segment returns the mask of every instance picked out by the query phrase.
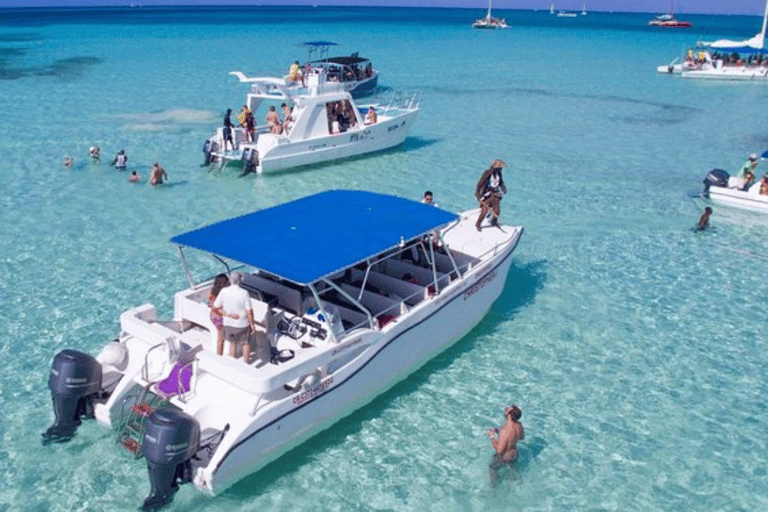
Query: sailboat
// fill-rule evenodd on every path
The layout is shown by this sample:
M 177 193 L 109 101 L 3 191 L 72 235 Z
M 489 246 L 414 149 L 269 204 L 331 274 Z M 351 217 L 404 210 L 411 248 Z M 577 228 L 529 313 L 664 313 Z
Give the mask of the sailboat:
M 477 19 L 472 25 L 473 28 L 482 29 L 504 29 L 509 28 L 504 18 L 496 18 L 491 15 L 491 0 L 489 0 L 487 15 L 483 18 Z
M 768 23 L 768 0 L 765 7 L 761 32 L 749 39 L 738 41 L 723 39 L 709 42 L 699 41 L 699 55 L 697 65 L 681 69 L 680 74 L 686 78 L 697 78 L 735 80 L 768 80 L 768 58 L 763 56 L 766 31 Z
M 587 15 L 586 6 L 585 2 L 583 5 L 582 12 L 579 14 L 583 15 Z
M 551 3 L 550 14 L 555 14 L 555 7 L 553 3 L 552 5 Z
M 673 0 L 671 0 L 671 6 L 670 13 L 657 16 L 652 20 L 648 22 L 648 26 L 656 26 L 672 28 L 684 28 L 691 27 L 694 25 L 690 22 L 686 21 L 680 21 L 674 18 L 673 11 L 674 13 L 674 7 Z

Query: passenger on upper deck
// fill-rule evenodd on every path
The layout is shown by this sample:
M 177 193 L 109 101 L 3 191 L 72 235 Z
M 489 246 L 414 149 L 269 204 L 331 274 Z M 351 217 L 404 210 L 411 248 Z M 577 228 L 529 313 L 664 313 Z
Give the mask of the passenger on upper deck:
M 250 297 L 247 291 L 239 286 L 242 278 L 242 273 L 237 271 L 230 274 L 230 285 L 222 289 L 214 301 L 213 306 L 217 313 L 223 317 L 224 334 L 226 339 L 230 342 L 230 354 L 233 358 L 237 357 L 238 348 L 242 343 L 243 358 L 247 365 L 250 361 L 251 349 L 249 335 L 249 326 L 251 331 L 255 331 L 255 324 Z

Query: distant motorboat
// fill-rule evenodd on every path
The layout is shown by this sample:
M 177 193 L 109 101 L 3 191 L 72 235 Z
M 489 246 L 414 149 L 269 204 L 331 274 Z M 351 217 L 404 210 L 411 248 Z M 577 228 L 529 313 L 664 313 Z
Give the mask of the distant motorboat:
M 497 18 L 492 16 L 491 11 L 491 0 L 489 2 L 487 14 L 484 18 L 480 18 L 473 22 L 472 27 L 478 29 L 505 29 L 509 28 L 504 18 Z
M 557 17 L 577 17 L 577 13 L 573 12 L 565 11 L 560 11 L 557 13 Z

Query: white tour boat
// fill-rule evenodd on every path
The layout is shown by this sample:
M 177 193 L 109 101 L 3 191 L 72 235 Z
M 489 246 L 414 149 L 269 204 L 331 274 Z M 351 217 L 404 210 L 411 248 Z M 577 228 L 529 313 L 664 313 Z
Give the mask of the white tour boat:
M 671 4 L 670 13 L 657 16 L 648 22 L 648 26 L 656 26 L 668 28 L 685 28 L 692 27 L 693 23 L 686 21 L 679 21 L 674 16 L 674 1 L 671 0 Z
M 668 65 L 659 66 L 657 70 L 661 73 L 678 74 L 685 78 L 711 79 L 722 80 L 748 80 L 768 80 L 768 58 L 763 55 L 766 29 L 766 25 L 768 21 L 768 0 L 765 7 L 761 32 L 749 39 L 740 41 L 724 39 L 708 42 L 700 41 L 695 48 L 688 50 L 687 55 L 684 59 L 676 59 Z
M 71 440 L 83 416 L 115 429 L 118 442 L 147 461 L 152 491 L 143 506 L 149 510 L 169 502 L 180 484 L 191 481 L 201 492 L 216 494 L 373 399 L 468 333 L 484 317 L 505 286 L 514 251 L 524 227 L 504 225 L 474 228 L 479 209 L 457 214 L 403 198 L 363 191 L 331 190 L 174 236 L 171 242 L 178 245 L 190 287 L 174 294 L 174 318 L 161 322 L 153 305 L 144 304 L 121 313 L 119 335 L 96 356 L 65 349 L 54 357 L 49 379 L 56 420 L 44 435 L 44 443 Z M 236 264 L 244 267 L 241 286 L 249 292 L 255 321 L 256 361 L 217 355 L 217 332 L 210 319 L 209 296 L 213 280 L 195 283 L 185 255 L 188 248 L 212 255 L 227 273 Z
M 488 10 L 486 15 L 484 18 L 480 18 L 473 22 L 472 27 L 478 29 L 505 29 L 509 28 L 504 18 L 496 18 L 491 15 L 491 0 L 489 0 Z
M 714 169 L 707 174 L 704 180 L 704 189 L 702 196 L 717 204 L 749 211 L 768 214 L 768 195 L 760 194 L 761 183 L 758 178 L 747 190 L 743 190 L 744 181 L 737 176 L 730 176 L 727 171 L 720 169 Z M 764 154 L 762 158 L 766 158 L 768 154 Z
M 387 104 L 357 105 L 351 95 L 339 83 L 324 80 L 325 69 L 315 69 L 306 78 L 306 88 L 295 88 L 282 78 L 247 77 L 240 71 L 229 72 L 243 82 L 251 85 L 245 104 L 253 111 L 255 123 L 264 118 L 267 110 L 259 111 L 259 107 L 275 106 L 279 117 L 284 115 L 280 106 L 284 103 L 292 109 L 288 128 L 283 120 L 277 131 L 266 124 L 255 124 L 254 141 L 249 141 L 244 127 L 234 128 L 232 135 L 234 145 L 224 145 L 224 126 L 219 127 L 203 146 L 206 164 L 217 162 L 223 164 L 234 161 L 242 162 L 244 173 L 254 172 L 261 173 L 277 172 L 296 167 L 331 161 L 388 149 L 403 143 L 419 111 L 419 101 L 416 95 L 404 100 L 393 100 Z M 368 122 L 366 113 L 370 107 L 374 107 L 377 118 L 375 122 Z

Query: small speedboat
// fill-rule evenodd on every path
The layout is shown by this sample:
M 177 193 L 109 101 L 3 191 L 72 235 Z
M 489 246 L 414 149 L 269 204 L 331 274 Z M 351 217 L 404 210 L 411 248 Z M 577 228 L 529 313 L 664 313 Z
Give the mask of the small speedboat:
M 116 431 L 119 443 L 138 457 L 146 457 L 151 489 L 143 509 L 151 511 L 170 502 L 180 483 L 192 482 L 200 491 L 215 495 L 372 400 L 470 332 L 482 320 L 504 289 L 515 249 L 524 231 L 522 226 L 492 225 L 476 230 L 477 209 L 457 214 L 412 200 L 365 191 L 331 190 L 189 231 L 170 240 L 178 246 L 189 287 L 173 295 L 173 318 L 162 321 L 151 303 L 132 308 L 121 314 L 119 335 L 95 357 L 73 350 L 63 350 L 54 357 L 49 379 L 56 420 L 44 435 L 44 442 L 65 442 L 73 437 L 82 418 L 92 418 Z M 221 264 L 221 272 L 243 269 L 240 285 L 248 294 L 253 314 L 251 346 L 256 345 L 254 361 L 217 354 L 217 332 L 211 320 L 208 299 L 214 279 L 195 282 L 184 253 L 190 249 L 209 255 Z
M 759 179 L 746 190 L 744 190 L 744 182 L 738 176 L 731 176 L 727 171 L 720 169 L 713 169 L 706 176 L 704 180 L 704 189 L 702 196 L 709 199 L 713 203 L 724 205 L 729 207 L 761 213 L 768 214 L 768 195 L 760 194 L 761 184 Z
M 344 90 L 340 82 L 328 81 L 323 68 L 315 68 L 305 79 L 305 87 L 297 87 L 282 78 L 247 77 L 240 71 L 229 72 L 243 82 L 251 85 L 245 104 L 253 111 L 254 119 L 265 118 L 267 106 L 277 107 L 276 111 L 283 115 L 282 104 L 291 110 L 289 123 L 282 119 L 278 128 L 266 122 L 262 125 L 256 124 L 253 140 L 249 140 L 245 127 L 234 128 L 232 136 L 234 145 L 225 144 L 223 125 L 203 145 L 205 164 L 239 162 L 243 164 L 243 173 L 270 173 L 313 164 L 332 161 L 388 149 L 403 143 L 419 111 L 419 97 L 415 95 L 406 98 L 395 97 L 389 102 L 358 105 L 348 91 Z M 371 122 L 367 114 L 372 107 L 376 114 L 376 122 Z

